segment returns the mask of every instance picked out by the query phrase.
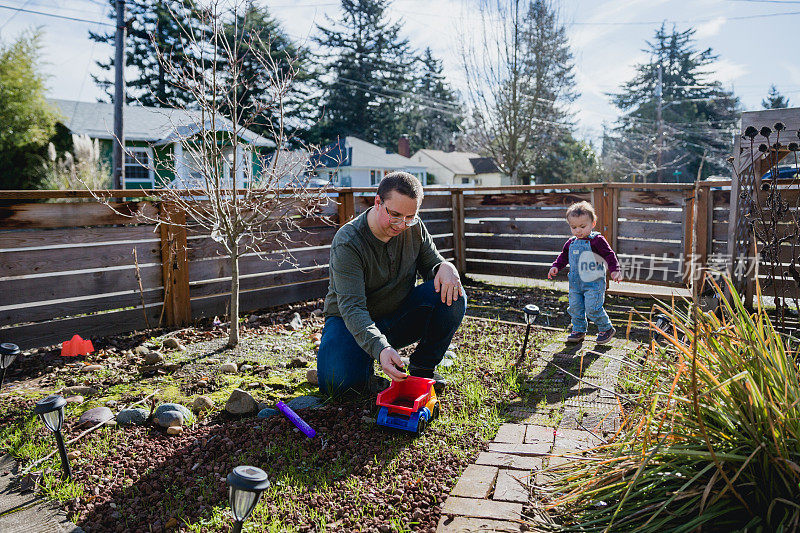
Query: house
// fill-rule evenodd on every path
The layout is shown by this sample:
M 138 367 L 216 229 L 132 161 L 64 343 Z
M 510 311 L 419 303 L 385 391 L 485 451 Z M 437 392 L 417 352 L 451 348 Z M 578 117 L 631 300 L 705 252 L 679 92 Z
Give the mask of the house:
M 342 187 L 371 187 L 376 186 L 386 174 L 395 171 L 404 171 L 415 175 L 423 184 L 427 184 L 427 167 L 423 164 L 414 163 L 410 158 L 396 153 L 392 153 L 381 147 L 352 136 L 347 136 L 323 149 L 321 154 L 312 157 L 312 165 L 316 168 L 315 172 L 320 178 L 328 180 L 335 186 Z M 402 142 L 402 138 L 400 144 L 402 150 Z
M 414 163 L 427 166 L 429 178 L 428 184 L 448 185 L 493 186 L 510 185 L 510 179 L 497 166 L 495 161 L 488 157 L 482 157 L 478 154 L 470 152 L 464 152 L 420 149 L 410 158 Z
M 188 187 L 201 175 L 202 161 L 201 152 L 193 139 L 198 132 L 217 131 L 216 138 L 222 154 L 222 163 L 225 174 L 230 176 L 231 186 L 244 187 L 250 178 L 260 173 L 262 160 L 274 143 L 250 130 L 238 128 L 239 141 L 235 160 L 245 162 L 233 168 L 234 148 L 230 140 L 234 127 L 233 123 L 224 117 L 202 116 L 200 111 L 170 108 L 159 108 L 139 106 L 125 106 L 124 111 L 123 129 L 126 147 L 124 189 L 157 188 L 167 186 Z M 50 103 L 60 112 L 59 134 L 77 134 L 100 140 L 101 157 L 111 166 L 113 148 L 114 104 L 98 102 L 85 102 L 51 99 Z

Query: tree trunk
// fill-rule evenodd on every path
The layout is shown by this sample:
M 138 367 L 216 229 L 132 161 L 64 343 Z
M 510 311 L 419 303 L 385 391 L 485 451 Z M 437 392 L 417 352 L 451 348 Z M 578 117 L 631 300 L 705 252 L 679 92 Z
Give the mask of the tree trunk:
M 233 347 L 237 346 L 239 342 L 239 278 L 238 249 L 230 255 L 231 265 L 231 271 L 232 275 L 231 280 L 230 310 L 229 319 L 229 337 L 228 346 Z

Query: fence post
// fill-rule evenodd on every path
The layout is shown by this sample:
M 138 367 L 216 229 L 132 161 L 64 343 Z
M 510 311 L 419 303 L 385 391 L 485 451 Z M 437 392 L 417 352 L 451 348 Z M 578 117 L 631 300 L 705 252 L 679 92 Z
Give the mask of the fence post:
M 607 183 L 603 183 L 601 187 L 595 187 L 592 192 L 592 203 L 595 209 L 598 220 L 598 230 L 608 241 L 613 250 L 617 248 L 617 212 L 619 200 L 619 190 L 610 188 Z
M 345 191 L 339 190 L 338 223 L 340 227 L 355 217 L 354 198 L 354 194 L 351 190 Z
M 680 266 L 680 270 L 683 274 L 683 283 L 695 290 L 690 286 L 692 278 L 694 259 L 693 252 L 694 246 L 695 209 L 696 197 L 699 189 L 696 183 L 692 195 L 684 197 L 683 216 L 683 247 L 682 260 L 683 264 Z
M 177 326 L 188 325 L 191 319 L 191 310 L 189 290 L 188 255 L 188 249 L 186 223 L 186 214 L 172 203 L 163 201 L 159 207 L 161 243 L 162 277 L 165 294 L 164 302 L 166 322 L 167 326 Z
M 695 182 L 694 218 L 692 258 L 693 264 L 691 265 L 692 275 L 691 284 L 693 302 L 698 303 L 702 287 L 702 282 L 711 246 L 711 238 L 713 226 L 712 193 L 709 187 L 701 186 L 700 182 Z
M 466 261 L 465 224 L 464 198 L 462 190 L 452 190 L 451 195 L 453 234 L 454 259 L 456 267 L 462 277 L 466 275 Z

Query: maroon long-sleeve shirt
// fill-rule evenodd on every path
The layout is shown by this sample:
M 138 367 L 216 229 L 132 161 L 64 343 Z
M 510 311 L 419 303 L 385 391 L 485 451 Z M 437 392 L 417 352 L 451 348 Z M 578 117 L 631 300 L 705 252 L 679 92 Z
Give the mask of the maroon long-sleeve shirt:
M 611 248 L 608 242 L 600 233 L 589 239 L 592 251 L 604 259 L 608 265 L 609 272 L 620 271 L 620 266 L 615 253 Z M 572 237 L 565 242 L 561 252 L 552 265 L 560 271 L 568 264 L 569 256 L 568 254 L 570 245 L 576 238 Z

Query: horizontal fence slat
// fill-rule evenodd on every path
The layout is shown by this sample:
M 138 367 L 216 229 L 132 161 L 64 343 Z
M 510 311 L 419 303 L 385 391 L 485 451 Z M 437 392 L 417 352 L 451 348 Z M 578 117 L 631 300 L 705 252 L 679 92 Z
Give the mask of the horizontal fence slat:
M 29 250 L 13 252 L 0 252 L 0 277 L 15 276 L 23 276 L 33 274 L 52 273 L 79 269 L 83 270 L 130 265 L 135 265 L 133 249 L 137 252 L 137 263 L 141 265 L 156 263 L 160 264 L 161 258 L 160 243 L 119 244 L 105 246 L 99 245 L 58 249 Z
M 239 299 L 241 312 L 244 312 L 274 307 L 279 305 L 324 297 L 328 288 L 328 279 L 314 281 L 242 292 Z M 230 299 L 229 295 L 218 295 L 202 298 L 191 299 L 192 316 L 196 318 L 222 315 L 227 313 Z
M 240 278 L 240 290 L 245 291 L 266 288 L 316 280 L 327 279 L 329 275 L 329 270 L 327 266 L 300 270 L 293 270 L 282 272 L 269 272 L 262 275 Z M 190 293 L 192 298 L 223 294 L 229 294 L 231 288 L 230 279 L 222 281 L 216 281 L 202 282 L 192 285 Z
M 433 235 L 452 234 L 453 228 L 452 221 L 435 221 L 437 222 L 425 223 L 426 228 L 429 234 Z
M 525 207 L 489 207 L 465 209 L 465 219 L 478 218 L 517 219 L 550 219 L 563 220 L 565 225 L 566 208 L 560 206 L 553 208 L 549 208 L 533 207 L 529 208 Z
M 330 257 L 330 247 L 325 247 L 294 251 L 291 257 L 282 253 L 265 254 L 260 257 L 255 255 L 244 256 L 239 259 L 239 267 L 240 275 L 247 275 L 271 272 L 275 271 L 327 265 Z M 200 261 L 189 262 L 189 277 L 190 283 L 211 279 L 230 278 L 231 274 L 230 260 L 226 257 L 222 257 Z
M 465 237 L 467 252 L 471 249 L 504 250 L 536 249 L 543 250 L 552 250 L 559 254 L 567 238 L 557 237 L 512 236 L 511 235 L 499 236 L 495 235 L 491 236 L 480 236 L 468 235 Z
M 55 249 L 88 243 L 98 244 L 118 242 L 147 241 L 160 242 L 159 234 L 155 231 L 156 225 L 141 225 L 137 226 L 44 229 L 0 231 L 0 251 L 19 248 L 44 247 Z M 0 228 L 4 226 L 0 220 Z
M 634 191 L 620 190 L 619 205 L 629 207 L 683 207 L 684 199 L 686 195 L 685 191 L 652 190 Z
M 722 190 L 718 189 L 712 190 L 712 199 L 714 207 L 730 207 L 730 187 L 726 190 Z
M 63 299 L 77 297 L 130 291 L 139 289 L 135 268 L 126 268 L 122 269 L 69 274 L 59 274 L 34 278 L 22 278 L 7 280 L 0 282 L 3 293 L 2 305 L 15 305 L 24 303 Z M 160 288 L 162 281 L 162 272 L 161 265 L 143 267 L 140 269 L 143 288 L 147 290 Z M 57 307 L 58 303 L 53 303 Z
M 73 335 L 77 334 L 86 339 L 101 337 L 143 329 L 147 326 L 142 309 L 139 308 L 93 315 L 0 329 L 0 342 L 12 342 L 19 345 L 21 349 L 27 349 L 57 344 L 70 339 Z M 161 305 L 147 307 L 147 315 L 151 327 L 156 326 L 161 312 Z
M 546 263 L 551 264 L 557 257 L 559 252 L 553 251 L 537 252 L 513 250 L 494 251 L 472 250 L 467 250 L 466 256 L 468 260 L 473 259 L 481 260 L 502 261 L 526 262 L 533 263 Z
M 438 250 L 445 250 L 453 248 L 453 239 L 452 235 L 442 235 L 444 236 L 433 237 L 434 244 Z
M 654 239 L 663 240 L 681 241 L 683 238 L 683 229 L 681 224 L 671 223 L 628 221 L 619 221 L 617 225 L 618 229 L 617 238 L 645 239 L 650 240 Z
M 145 304 L 158 303 L 163 301 L 163 290 L 149 290 L 142 293 L 134 292 L 96 298 L 89 298 L 83 297 L 74 301 L 60 302 L 56 304 L 50 303 L 35 306 L 25 305 L 11 309 L 0 310 L 0 326 L 42 321 L 58 318 L 133 307 L 141 307 L 143 298 Z
M 618 218 L 633 221 L 645 221 L 664 222 L 679 223 L 683 221 L 684 215 L 683 210 L 673 209 L 643 209 L 618 207 Z
M 616 253 L 619 255 L 626 255 L 649 256 L 654 255 L 660 257 L 665 254 L 669 257 L 677 258 L 682 256 L 683 252 L 683 246 L 679 243 L 648 241 L 637 239 L 628 239 L 620 238 L 618 240 Z
M 281 244 L 275 241 L 263 243 L 260 248 L 262 252 L 271 252 L 281 250 L 287 245 L 290 249 L 330 245 L 337 230 L 335 227 L 321 227 L 308 232 L 297 230 L 287 233 L 286 237 L 290 240 Z M 194 260 L 227 256 L 227 252 L 221 244 L 206 236 L 190 238 L 188 242 L 188 258 L 190 263 Z M 251 244 L 254 240 L 244 237 L 241 244 L 242 248 Z
M 495 275 L 500 276 L 537 278 L 546 277 L 551 265 L 535 265 L 518 263 L 502 262 L 476 261 L 467 259 L 467 270 L 471 274 Z
M 126 202 L 114 204 L 114 210 L 103 204 L 80 202 L 78 203 L 47 203 L 15 204 L 7 206 L 0 206 L 0 225 L 3 229 L 20 228 L 29 229 L 86 226 L 117 225 L 130 225 L 145 222 L 140 218 L 131 218 L 131 216 L 145 216 L 151 219 L 157 218 L 158 208 L 152 202 Z
M 504 206 L 508 207 L 515 206 L 554 206 L 563 207 L 565 208 L 574 203 L 582 201 L 590 201 L 591 197 L 590 193 L 580 192 L 544 192 L 526 193 L 487 194 L 464 194 L 464 204 L 465 210 L 472 208 L 481 208 L 495 206 Z
M 565 221 L 531 220 L 497 221 L 489 220 L 472 223 L 465 223 L 465 233 L 500 234 L 541 235 L 563 235 L 565 240 L 570 236 L 570 232 L 569 227 Z

